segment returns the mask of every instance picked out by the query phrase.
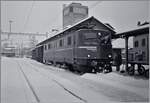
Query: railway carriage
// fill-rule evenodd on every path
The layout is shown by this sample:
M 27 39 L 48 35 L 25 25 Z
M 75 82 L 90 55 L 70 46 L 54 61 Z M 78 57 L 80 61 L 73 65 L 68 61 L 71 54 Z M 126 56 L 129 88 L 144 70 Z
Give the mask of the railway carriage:
M 37 60 L 39 62 L 43 63 L 43 45 L 40 45 L 38 46 L 31 51 L 32 53 L 32 59 Z
M 11 46 L 10 47 L 6 47 L 2 49 L 2 55 L 3 55 L 7 57 L 15 57 L 16 56 L 15 49 L 16 51 L 15 47 Z

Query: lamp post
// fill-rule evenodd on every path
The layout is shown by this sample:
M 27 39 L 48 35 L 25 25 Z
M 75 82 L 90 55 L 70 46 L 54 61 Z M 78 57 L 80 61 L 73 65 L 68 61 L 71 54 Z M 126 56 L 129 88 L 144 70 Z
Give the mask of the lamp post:
M 10 28 L 9 32 L 10 32 L 8 35 L 8 41 L 10 39 L 11 29 L 12 29 L 11 26 L 13 25 L 11 25 L 13 21 L 11 20 L 9 20 L 9 28 L 10 26 L 9 30 Z M 11 39 L 11 43 L 12 45 L 12 41 Z

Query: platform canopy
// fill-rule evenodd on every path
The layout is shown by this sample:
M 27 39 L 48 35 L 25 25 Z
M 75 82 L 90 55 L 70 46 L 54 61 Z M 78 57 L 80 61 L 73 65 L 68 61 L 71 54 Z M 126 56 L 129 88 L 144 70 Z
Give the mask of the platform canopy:
M 123 32 L 119 33 L 115 33 L 117 34 L 112 37 L 113 39 L 122 38 L 134 36 L 142 35 L 148 33 L 149 33 L 149 26 L 145 26 L 147 27 L 143 27 L 136 29 L 130 30 Z

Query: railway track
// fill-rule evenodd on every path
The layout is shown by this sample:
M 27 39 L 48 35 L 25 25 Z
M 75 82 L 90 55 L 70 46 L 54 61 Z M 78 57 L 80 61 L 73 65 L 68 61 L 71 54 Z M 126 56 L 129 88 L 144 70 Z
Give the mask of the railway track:
M 35 65 L 31 63 L 27 63 L 23 64 L 19 63 L 19 61 L 17 61 L 17 63 L 19 66 L 20 70 L 24 77 L 27 83 L 35 98 L 37 103 L 42 103 L 39 96 L 38 97 L 38 93 L 36 93 L 36 91 L 32 85 L 32 84 L 29 79 L 25 72 L 24 73 L 23 69 L 21 65 L 25 65 L 25 64 L 29 66 L 34 72 L 36 72 L 45 78 L 50 79 L 49 77 L 37 69 L 38 65 L 36 68 Z M 77 99 L 81 101 L 81 103 L 87 103 L 87 100 L 84 99 L 72 91 L 67 88 L 56 79 L 52 78 L 54 79 L 51 79 L 52 81 L 64 90 L 71 95 Z
M 40 103 L 40 100 L 38 96 L 30 82 L 27 76 L 23 70 L 19 62 L 17 60 L 17 63 L 21 72 L 23 75 L 28 85 L 34 96 L 37 103 Z

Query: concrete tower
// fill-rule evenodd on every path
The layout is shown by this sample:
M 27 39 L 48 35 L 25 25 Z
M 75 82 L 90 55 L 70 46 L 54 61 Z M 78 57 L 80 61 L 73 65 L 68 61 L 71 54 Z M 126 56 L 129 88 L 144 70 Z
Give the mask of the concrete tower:
M 84 6 L 79 3 L 71 3 L 71 4 L 67 6 L 65 5 L 63 5 L 63 29 L 67 28 L 67 27 L 72 25 L 86 18 L 87 16 L 88 18 L 88 7 L 86 6 Z

